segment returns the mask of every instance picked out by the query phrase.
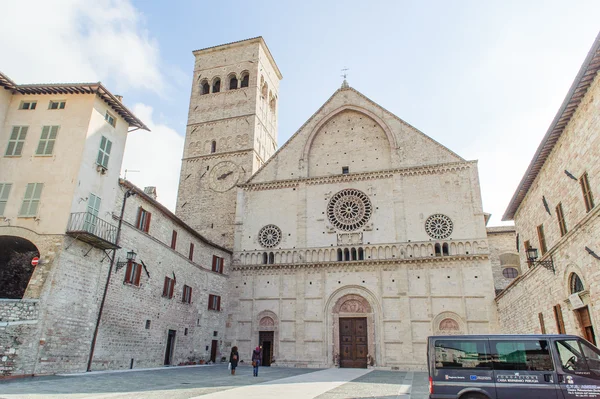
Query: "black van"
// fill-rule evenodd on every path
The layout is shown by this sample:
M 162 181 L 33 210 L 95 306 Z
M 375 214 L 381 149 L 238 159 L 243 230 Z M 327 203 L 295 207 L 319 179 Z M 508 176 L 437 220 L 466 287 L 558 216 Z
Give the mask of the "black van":
M 427 354 L 428 362 L 430 398 L 485 399 L 553 399 L 600 398 L 600 350 L 581 337 L 568 335 L 459 335 L 454 336 L 429 336 Z

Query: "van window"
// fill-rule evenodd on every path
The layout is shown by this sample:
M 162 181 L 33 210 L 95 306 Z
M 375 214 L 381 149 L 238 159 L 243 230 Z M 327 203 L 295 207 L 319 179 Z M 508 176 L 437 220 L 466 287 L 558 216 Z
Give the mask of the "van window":
M 582 355 L 581 349 L 577 340 L 563 340 L 555 342 L 558 351 L 562 368 L 566 372 L 579 372 L 584 371 L 588 373 L 589 369 Z
M 565 372 L 575 373 L 576 372 L 589 372 L 590 370 L 597 375 L 600 375 L 600 351 L 590 345 L 586 342 L 572 339 L 573 340 L 561 340 L 556 342 L 557 347 L 562 367 Z
M 437 340 L 435 343 L 435 363 L 437 369 L 454 369 L 458 368 L 462 369 L 477 368 L 491 368 L 491 359 L 487 342 L 483 340 L 471 340 L 458 339 L 454 340 Z
M 552 359 L 549 350 L 548 341 L 544 340 L 511 340 L 509 341 L 502 341 L 490 340 L 490 344 L 492 351 L 493 365 L 495 370 L 516 370 L 539 371 L 550 371 L 554 370 Z

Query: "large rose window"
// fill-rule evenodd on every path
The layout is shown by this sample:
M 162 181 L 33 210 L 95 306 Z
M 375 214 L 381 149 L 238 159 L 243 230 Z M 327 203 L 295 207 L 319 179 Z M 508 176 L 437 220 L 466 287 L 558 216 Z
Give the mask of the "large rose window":
M 337 193 L 331 198 L 327 207 L 328 218 L 331 224 L 340 230 L 349 231 L 353 231 L 358 229 L 365 225 L 370 219 L 372 212 L 372 205 L 367 195 L 360 191 L 355 189 L 346 189 Z

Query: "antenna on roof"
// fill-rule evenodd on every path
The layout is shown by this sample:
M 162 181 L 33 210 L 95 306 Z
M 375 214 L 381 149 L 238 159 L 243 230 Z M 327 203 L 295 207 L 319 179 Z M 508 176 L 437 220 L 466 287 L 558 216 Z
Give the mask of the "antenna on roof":
M 124 180 L 127 180 L 127 173 L 130 172 L 141 172 L 138 170 L 131 170 L 125 169 L 124 178 Z
M 350 69 L 346 67 L 345 66 L 342 70 L 341 68 L 342 75 L 340 76 L 344 78 L 341 88 L 349 88 L 349 85 L 346 79 L 347 79 L 347 71 Z

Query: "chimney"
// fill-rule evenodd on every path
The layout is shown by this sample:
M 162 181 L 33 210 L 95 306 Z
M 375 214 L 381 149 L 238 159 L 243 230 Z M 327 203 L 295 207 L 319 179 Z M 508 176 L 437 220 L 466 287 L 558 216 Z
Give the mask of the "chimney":
M 157 194 L 156 187 L 154 186 L 149 186 L 144 188 L 144 193 L 150 197 L 155 200 L 157 199 Z
M 115 94 L 114 96 L 121 102 L 123 102 L 123 97 L 124 96 L 120 95 Z

